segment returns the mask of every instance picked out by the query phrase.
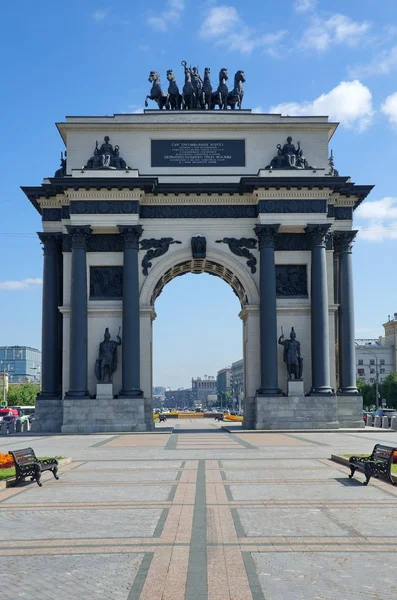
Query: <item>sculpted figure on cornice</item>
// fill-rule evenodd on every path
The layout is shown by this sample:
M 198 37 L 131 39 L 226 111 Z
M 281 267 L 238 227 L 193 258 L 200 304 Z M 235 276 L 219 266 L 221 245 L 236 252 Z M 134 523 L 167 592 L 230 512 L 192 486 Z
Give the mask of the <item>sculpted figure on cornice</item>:
M 159 109 L 174 110 L 213 110 L 217 107 L 222 110 L 241 108 L 244 94 L 243 85 L 245 81 L 245 75 L 243 70 L 238 70 L 235 75 L 233 88 L 230 92 L 227 85 L 228 75 L 228 69 L 222 68 L 219 72 L 219 81 L 217 89 L 213 91 L 210 76 L 210 67 L 205 67 L 203 80 L 197 66 L 188 66 L 187 61 L 180 61 L 184 71 L 184 85 L 181 93 L 177 84 L 175 75 L 172 69 L 167 70 L 166 77 L 169 82 L 168 93 L 162 90 L 159 72 L 151 71 L 148 79 L 152 86 L 150 93 L 145 99 L 145 107 L 148 107 L 148 100 L 152 100 L 157 103 Z
M 67 152 L 65 150 L 65 155 L 62 151 L 61 154 L 60 165 L 61 165 L 59 169 L 55 171 L 54 177 L 57 178 L 61 177 L 65 177 L 66 173 L 67 156 Z
M 109 136 L 105 136 L 103 142 L 100 147 L 98 141 L 96 141 L 94 152 L 84 169 L 124 169 L 128 167 L 125 161 L 120 155 L 119 150 L 119 146 L 117 145 L 113 148 L 109 141 L 110 140 Z
M 303 154 L 303 150 L 301 149 L 299 140 L 297 143 L 297 148 L 292 142 L 292 137 L 288 136 L 286 143 L 282 147 L 279 143 L 277 146 L 277 154 L 265 168 L 268 169 L 311 169 L 306 159 Z

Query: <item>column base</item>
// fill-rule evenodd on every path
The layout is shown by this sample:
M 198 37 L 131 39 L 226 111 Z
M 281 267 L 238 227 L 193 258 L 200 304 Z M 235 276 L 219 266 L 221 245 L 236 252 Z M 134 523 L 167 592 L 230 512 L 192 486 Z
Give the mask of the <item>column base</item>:
M 145 406 L 147 402 L 151 402 L 151 399 L 146 399 L 142 397 L 140 398 L 76 399 L 65 398 L 64 403 L 62 433 L 67 434 L 74 434 L 78 433 L 83 434 L 117 432 L 140 432 L 151 431 L 154 429 L 153 414 L 149 423 L 145 413 Z
M 351 387 L 342 388 L 336 393 L 339 395 L 360 395 L 358 390 L 357 387 L 353 386 L 349 386 Z
M 309 396 L 324 396 L 335 395 L 334 391 L 329 387 L 322 387 L 318 388 L 312 388 L 310 391 Z
M 37 433 L 57 433 L 61 432 L 62 422 L 63 424 L 63 400 L 57 397 L 49 398 L 42 398 L 40 393 L 36 400 L 35 407 L 35 419 L 32 423 L 31 431 Z
M 143 397 L 143 391 L 138 389 L 132 389 L 130 390 L 120 390 L 119 394 L 117 395 L 121 398 L 138 398 Z
M 70 390 L 65 393 L 65 397 L 68 398 L 77 398 L 75 399 L 82 398 L 91 398 L 91 396 L 88 390 Z
M 278 388 L 261 388 L 257 390 L 256 395 L 259 396 L 265 396 L 269 397 L 278 396 L 283 396 L 283 392 Z
M 61 399 L 61 395 L 60 392 L 54 391 L 56 392 L 46 392 L 40 391 L 39 395 L 38 393 L 36 403 L 38 399 L 46 400 L 50 400 Z

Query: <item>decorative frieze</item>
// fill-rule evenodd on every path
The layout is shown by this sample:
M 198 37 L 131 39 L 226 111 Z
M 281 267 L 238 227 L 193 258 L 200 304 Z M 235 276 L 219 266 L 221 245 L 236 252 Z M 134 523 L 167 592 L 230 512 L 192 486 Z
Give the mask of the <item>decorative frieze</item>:
M 318 199 L 317 200 L 293 199 L 278 199 L 274 200 L 268 199 L 270 200 L 260 200 L 258 204 L 258 212 L 261 213 L 327 213 L 327 201 Z
M 117 200 L 107 201 L 72 201 L 70 205 L 70 213 L 75 214 L 139 214 L 139 201 L 131 201 L 125 200 L 121 201 Z
M 141 206 L 140 213 L 140 217 L 144 219 L 177 219 L 218 218 L 256 218 L 257 214 L 257 205 L 191 205 L 187 204 L 183 205 L 155 205 Z

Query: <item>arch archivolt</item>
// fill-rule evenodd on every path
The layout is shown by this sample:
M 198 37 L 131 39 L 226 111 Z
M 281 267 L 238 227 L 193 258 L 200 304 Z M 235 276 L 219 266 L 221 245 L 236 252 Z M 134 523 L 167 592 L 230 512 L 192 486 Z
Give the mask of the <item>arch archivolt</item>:
M 140 293 L 140 308 L 154 306 L 156 300 L 167 283 L 176 277 L 188 273 L 208 273 L 219 277 L 230 285 L 240 300 L 242 310 L 247 305 L 259 305 L 259 291 L 253 276 L 248 271 L 239 261 L 229 254 L 217 249 L 208 249 L 205 259 L 193 259 L 189 248 L 170 252 L 159 260 L 152 268 L 142 285 Z

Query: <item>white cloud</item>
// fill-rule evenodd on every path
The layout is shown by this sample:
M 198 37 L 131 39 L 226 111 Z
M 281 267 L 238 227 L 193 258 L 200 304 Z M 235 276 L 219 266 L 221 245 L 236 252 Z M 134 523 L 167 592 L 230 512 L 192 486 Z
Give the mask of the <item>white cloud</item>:
M 94 12 L 92 15 L 93 19 L 98 22 L 105 20 L 107 16 L 108 16 L 110 12 L 110 8 L 105 8 L 107 9 L 99 9 L 95 11 Z
M 312 10 L 316 7 L 317 3 L 317 0 L 294 0 L 294 8 L 296 12 L 304 13 Z
M 381 111 L 387 116 L 389 120 L 392 125 L 397 126 L 397 91 L 387 97 L 381 107 Z
M 350 46 L 355 46 L 362 41 L 363 37 L 367 32 L 371 26 L 369 22 L 365 21 L 360 22 L 354 21 L 349 17 L 342 14 L 336 13 L 328 19 L 323 19 L 317 16 L 312 19 L 312 24 L 304 32 L 301 42 L 301 46 L 321 52 L 326 50 L 331 44 L 344 44 Z
M 370 123 L 374 112 L 372 104 L 372 96 L 370 90 L 357 80 L 348 82 L 342 82 L 329 92 L 320 96 L 314 100 L 301 103 L 293 102 L 282 103 L 276 106 L 270 108 L 269 112 L 293 116 L 310 115 L 327 115 L 334 120 L 340 121 L 343 126 L 347 128 L 356 128 L 362 132 Z
M 397 197 L 386 197 L 382 199 L 361 204 L 355 211 L 355 216 L 357 220 L 364 222 L 364 224 L 358 224 L 359 234 L 361 238 L 369 241 L 380 242 L 387 239 L 397 239 Z
M 158 31 L 165 31 L 168 29 L 169 25 L 173 25 L 179 22 L 183 12 L 185 8 L 185 0 L 167 0 L 165 9 L 157 16 L 150 16 L 148 19 L 148 24 L 154 29 Z
M 41 285 L 42 285 L 42 278 L 29 278 L 24 280 L 14 281 L 6 281 L 0 282 L 0 290 L 11 291 L 16 291 L 23 290 Z
M 238 12 L 233 6 L 223 5 L 208 8 L 200 30 L 200 37 L 206 39 L 212 39 L 217 45 L 224 46 L 239 51 L 244 54 L 249 54 L 255 49 L 261 48 L 270 53 L 274 52 L 273 46 L 278 44 L 287 34 L 287 30 L 280 30 L 274 33 L 266 34 L 260 34 L 245 23 L 241 18 Z
M 354 67 L 350 67 L 348 71 L 350 76 L 357 78 L 362 78 L 374 75 L 386 75 L 397 69 L 397 45 L 389 49 L 383 51 L 374 57 L 368 64 Z

